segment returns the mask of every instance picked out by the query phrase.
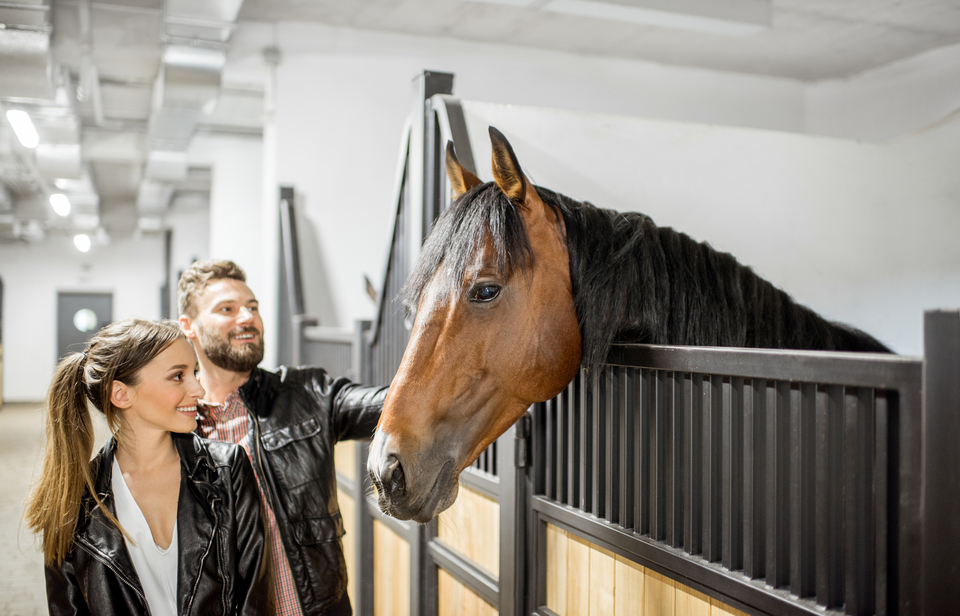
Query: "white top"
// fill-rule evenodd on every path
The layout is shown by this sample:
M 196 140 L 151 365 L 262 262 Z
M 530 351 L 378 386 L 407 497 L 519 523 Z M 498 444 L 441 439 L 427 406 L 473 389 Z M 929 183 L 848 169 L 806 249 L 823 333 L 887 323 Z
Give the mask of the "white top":
M 113 464 L 112 487 L 115 499 L 117 518 L 135 543 L 125 538 L 126 544 L 142 586 L 150 612 L 154 616 L 177 616 L 178 537 L 176 523 L 174 528 L 172 541 L 168 549 L 161 549 L 154 541 L 149 525 L 125 482 L 115 457 Z

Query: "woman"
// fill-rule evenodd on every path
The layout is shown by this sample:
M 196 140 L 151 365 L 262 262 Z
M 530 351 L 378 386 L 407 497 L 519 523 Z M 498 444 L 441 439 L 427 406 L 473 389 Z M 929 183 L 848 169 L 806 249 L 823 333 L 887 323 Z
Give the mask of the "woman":
M 261 614 L 271 611 L 269 577 L 264 570 L 264 533 L 255 476 L 245 452 L 236 446 L 204 440 L 192 433 L 196 426 L 196 404 L 204 392 L 196 378 L 197 362 L 194 352 L 175 321 L 128 320 L 108 325 L 90 341 L 86 351 L 66 357 L 58 367 L 48 395 L 47 439 L 42 476 L 29 497 L 25 516 L 30 528 L 42 536 L 50 614 L 148 614 L 155 616 L 230 614 Z M 105 414 L 113 436 L 91 463 L 95 434 L 87 401 Z

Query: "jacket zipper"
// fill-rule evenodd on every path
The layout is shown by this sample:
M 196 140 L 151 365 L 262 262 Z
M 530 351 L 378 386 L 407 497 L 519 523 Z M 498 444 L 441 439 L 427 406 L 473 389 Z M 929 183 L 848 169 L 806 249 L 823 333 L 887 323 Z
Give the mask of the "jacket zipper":
M 217 514 L 217 510 L 213 507 L 214 526 L 210 541 L 200 559 L 200 570 L 192 588 L 186 607 L 186 613 L 189 613 L 196 595 L 200 581 L 202 577 L 202 564 L 210 552 L 211 548 L 216 540 L 219 529 L 220 522 Z M 220 570 L 220 566 L 218 561 L 218 570 Z
M 112 571 L 119 579 L 133 590 L 141 600 L 148 616 L 151 614 L 149 606 L 144 595 L 130 579 L 106 557 L 100 554 L 100 552 L 90 545 L 82 538 L 78 537 L 76 541 L 80 547 L 86 551 L 96 560 Z

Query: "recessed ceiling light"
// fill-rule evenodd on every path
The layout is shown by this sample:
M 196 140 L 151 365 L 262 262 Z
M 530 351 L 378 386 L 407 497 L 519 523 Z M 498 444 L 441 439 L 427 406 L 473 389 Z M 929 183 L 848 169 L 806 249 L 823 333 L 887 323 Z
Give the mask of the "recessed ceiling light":
M 719 2 L 712 0 L 692 0 L 669 2 L 662 0 L 549 0 L 541 10 L 586 17 L 676 29 L 732 36 L 745 36 L 758 33 L 770 27 L 770 5 L 768 0 L 726 0 Z
M 52 193 L 49 198 L 50 203 L 56 213 L 61 216 L 67 216 L 70 212 L 71 208 L 71 204 L 67 196 L 61 193 Z
M 39 142 L 39 136 L 30 117 L 26 112 L 21 110 L 12 109 L 6 111 L 6 116 L 19 140 L 23 146 L 31 149 L 36 147 Z
M 77 249 L 83 252 L 88 252 L 91 247 L 91 241 L 89 236 L 85 234 L 79 234 L 74 237 L 74 243 Z

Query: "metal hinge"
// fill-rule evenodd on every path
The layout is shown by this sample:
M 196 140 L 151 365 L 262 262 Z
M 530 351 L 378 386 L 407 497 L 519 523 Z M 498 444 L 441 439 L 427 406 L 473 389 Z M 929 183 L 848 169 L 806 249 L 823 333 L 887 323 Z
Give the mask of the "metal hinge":
M 526 468 L 529 464 L 529 446 L 531 427 L 531 416 L 527 413 L 521 417 L 515 425 L 515 466 L 518 468 Z

